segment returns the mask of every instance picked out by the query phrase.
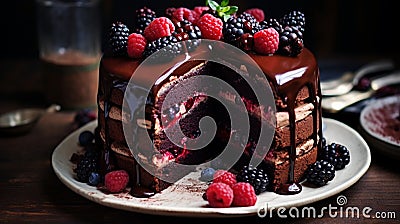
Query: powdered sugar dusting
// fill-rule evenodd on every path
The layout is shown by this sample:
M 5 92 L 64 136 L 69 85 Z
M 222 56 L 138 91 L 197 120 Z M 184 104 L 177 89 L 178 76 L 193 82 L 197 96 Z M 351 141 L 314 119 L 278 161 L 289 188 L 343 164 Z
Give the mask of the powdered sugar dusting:
M 387 98 L 384 100 L 378 101 L 370 107 L 365 109 L 366 111 L 363 116 L 364 120 L 361 120 L 366 130 L 373 134 L 377 135 L 376 137 L 383 139 L 390 142 L 394 144 L 400 145 L 400 94 L 399 96 Z

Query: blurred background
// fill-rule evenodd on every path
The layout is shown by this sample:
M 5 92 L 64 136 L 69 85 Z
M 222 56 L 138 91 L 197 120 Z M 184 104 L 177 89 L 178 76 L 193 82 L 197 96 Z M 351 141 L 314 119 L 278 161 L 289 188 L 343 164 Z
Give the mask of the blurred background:
M 306 16 L 306 30 L 304 34 L 305 46 L 313 51 L 318 58 L 343 57 L 390 57 L 398 59 L 399 42 L 396 34 L 398 18 L 397 9 L 394 5 L 395 1 L 383 0 L 366 1 L 362 0 L 329 0 L 325 1 L 315 0 L 274 0 L 253 1 L 245 0 L 231 0 L 229 4 L 239 6 L 242 10 L 251 7 L 258 7 L 264 9 L 266 16 L 277 18 L 291 10 L 302 10 Z M 1 39 L 2 46 L 0 54 L 2 58 L 38 58 L 35 11 L 35 1 L 29 0 L 7 1 L 7 7 L 1 7 L 0 11 L 2 32 Z M 170 0 L 166 1 L 134 0 L 99 0 L 102 14 L 102 33 L 106 34 L 107 29 L 114 20 L 121 20 L 132 26 L 135 9 L 145 6 L 150 7 L 160 15 L 168 7 L 177 7 L 181 6 L 192 7 L 205 4 L 205 0 Z

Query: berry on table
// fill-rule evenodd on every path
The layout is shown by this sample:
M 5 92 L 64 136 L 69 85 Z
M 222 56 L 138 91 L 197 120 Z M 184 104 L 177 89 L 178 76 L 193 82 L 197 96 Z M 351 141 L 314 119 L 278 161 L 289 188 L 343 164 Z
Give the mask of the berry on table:
M 234 197 L 233 191 L 230 186 L 224 183 L 213 183 L 208 186 L 208 187 L 206 191 L 206 198 L 208 202 L 211 207 L 220 208 L 225 208 L 230 207 L 233 201 Z
M 306 177 L 308 183 L 314 184 L 316 186 L 321 186 L 325 185 L 335 177 L 335 170 L 334 166 L 330 163 L 326 161 L 322 160 L 319 160 L 309 166 L 305 173 L 305 179 Z
M 90 122 L 91 121 L 95 120 L 97 118 L 97 114 L 92 110 L 88 109 L 82 109 L 77 112 L 74 117 L 74 122 L 78 124 L 78 127 L 81 127 L 86 124 Z
M 273 54 L 277 51 L 279 44 L 279 35 L 277 31 L 273 28 L 266 28 L 268 29 L 261 30 L 254 34 L 254 48 L 257 53 L 264 54 L 266 55 Z
M 267 174 L 261 169 L 255 167 L 251 165 L 247 166 L 245 166 L 241 169 L 237 175 L 237 181 L 240 182 L 245 182 L 251 184 L 254 188 L 255 192 L 257 195 L 267 190 L 269 183 L 269 179 Z
M 104 184 L 107 190 L 112 193 L 118 193 L 123 191 L 126 187 L 129 181 L 129 177 L 128 173 L 124 170 L 116 170 L 107 173 L 104 178 Z
M 86 130 L 80 133 L 78 138 L 79 142 L 80 145 L 83 146 L 87 146 L 93 142 L 95 137 L 93 133 L 93 132 Z
M 127 52 L 129 57 L 137 59 L 137 58 L 141 58 L 146 46 L 147 42 L 144 36 L 140 34 L 134 33 L 133 33 L 129 35 L 128 39 L 127 48 Z
M 257 198 L 256 194 L 252 185 L 248 183 L 242 182 L 241 182 L 234 184 L 232 187 L 234 197 L 233 200 L 232 205 L 235 206 L 252 206 L 256 204 Z
M 213 183 L 224 183 L 230 186 L 231 186 L 237 182 L 235 174 L 232 173 L 228 171 L 224 170 L 216 170 L 213 176 Z
M 206 14 L 202 16 L 201 16 L 197 23 L 197 25 L 200 29 L 202 34 L 202 37 L 206 39 L 217 40 L 221 40 L 222 36 L 223 23 L 221 19 L 214 16 L 210 14 Z
M 174 25 L 170 19 L 166 17 L 159 17 L 157 18 L 156 18 L 145 28 L 144 33 L 145 38 L 149 41 L 153 41 L 158 39 L 164 37 L 170 36 L 175 30 L 175 26 Z

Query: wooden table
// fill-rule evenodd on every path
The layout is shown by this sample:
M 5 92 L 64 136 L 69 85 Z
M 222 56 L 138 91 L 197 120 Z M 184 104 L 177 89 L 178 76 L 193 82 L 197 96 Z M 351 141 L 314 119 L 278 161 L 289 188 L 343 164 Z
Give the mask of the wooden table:
M 193 222 L 194 218 L 185 218 L 157 216 L 124 211 L 106 207 L 86 199 L 70 190 L 56 177 L 51 165 L 51 156 L 54 148 L 70 133 L 77 128 L 73 121 L 76 111 L 62 111 L 57 113 L 44 115 L 38 123 L 30 133 L 20 136 L 0 136 L 0 223 L 98 223 L 102 222 L 119 223 L 146 223 L 160 221 L 167 223 L 184 223 Z M 350 223 L 354 222 L 371 223 L 400 223 L 400 172 L 399 161 L 384 157 L 372 150 L 372 163 L 366 174 L 355 184 L 337 195 L 306 206 L 313 206 L 318 211 L 330 204 L 335 207 L 337 196 L 342 195 L 347 196 L 348 206 L 361 208 L 372 207 L 371 216 L 377 212 L 387 212 L 386 215 L 391 215 L 395 212 L 395 219 L 385 219 L 345 218 L 345 214 L 337 214 L 337 218 L 331 218 L 326 209 L 322 218 L 279 218 L 277 214 L 270 218 L 247 217 L 223 220 L 219 219 L 198 219 L 204 223 L 214 222 L 245 223 L 282 223 L 286 222 L 301 223 Z M 37 62 L 27 61 L 2 61 L 0 65 L 0 113 L 25 106 L 40 106 L 45 107 L 46 103 L 42 100 L 40 92 L 40 79 L 37 72 Z M 15 85 L 21 87 L 18 89 L 9 85 Z M 16 75 L 10 76 L 5 76 L 6 73 Z

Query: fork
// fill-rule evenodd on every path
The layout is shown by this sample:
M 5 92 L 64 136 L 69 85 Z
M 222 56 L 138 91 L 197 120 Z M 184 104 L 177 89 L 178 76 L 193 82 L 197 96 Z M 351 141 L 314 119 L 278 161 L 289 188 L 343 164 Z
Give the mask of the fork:
M 393 70 L 395 66 L 393 60 L 378 60 L 380 61 L 375 61 L 365 65 L 360 68 L 354 72 L 346 72 L 338 79 L 322 82 L 320 83 L 321 87 L 321 91 L 323 96 L 334 96 L 346 94 L 352 90 L 354 86 L 357 86 L 361 78 L 366 75 L 378 72 L 383 72 Z

